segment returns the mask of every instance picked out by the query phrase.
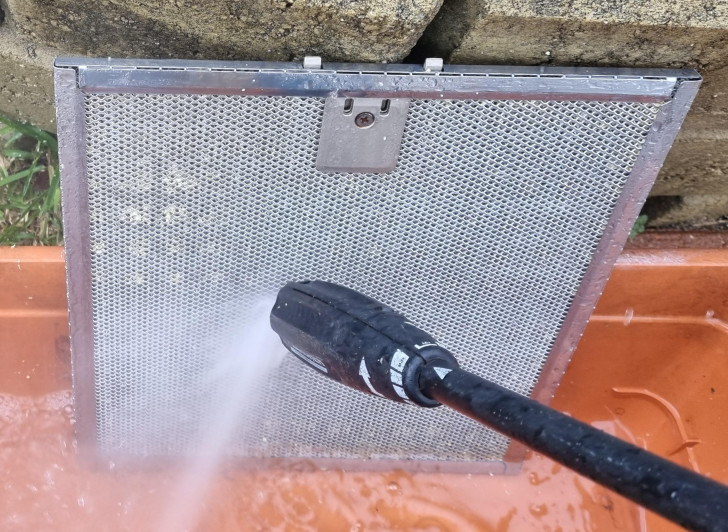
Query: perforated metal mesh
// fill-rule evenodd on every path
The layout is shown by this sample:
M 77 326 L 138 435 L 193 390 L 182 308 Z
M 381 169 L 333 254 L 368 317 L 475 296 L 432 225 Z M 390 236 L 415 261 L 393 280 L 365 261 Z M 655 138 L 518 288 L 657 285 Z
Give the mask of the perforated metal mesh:
M 397 169 L 389 174 L 323 174 L 314 169 L 324 101 L 314 98 L 98 94 L 86 96 L 87 147 L 98 438 L 100 447 L 142 454 L 183 452 L 209 390 L 199 377 L 214 350 L 224 344 L 232 328 L 261 295 L 275 293 L 286 281 L 307 278 L 330 280 L 362 291 L 400 310 L 457 355 L 464 367 L 525 395 L 533 387 L 660 105 L 654 104 L 603 102 L 412 100 Z M 446 409 L 419 409 L 365 396 L 318 376 L 290 356 L 281 372 L 266 384 L 262 411 L 235 443 L 234 452 L 251 456 L 412 459 L 465 461 L 501 459 L 508 440 Z M 185 420 L 178 417 L 178 405 L 187 405 Z M 143 405 L 129 398 L 144 395 Z

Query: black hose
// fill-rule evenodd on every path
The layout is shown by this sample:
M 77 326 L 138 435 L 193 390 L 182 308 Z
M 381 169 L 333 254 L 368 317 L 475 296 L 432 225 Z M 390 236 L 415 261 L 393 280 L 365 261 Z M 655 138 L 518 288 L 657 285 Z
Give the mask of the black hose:
M 728 531 L 728 487 L 686 469 L 557 411 L 460 369 L 454 369 L 445 375 L 442 367 L 435 371 L 436 362 L 424 367 L 420 376 L 420 386 L 426 395 L 496 430 L 629 499 L 691 530 L 702 531 Z

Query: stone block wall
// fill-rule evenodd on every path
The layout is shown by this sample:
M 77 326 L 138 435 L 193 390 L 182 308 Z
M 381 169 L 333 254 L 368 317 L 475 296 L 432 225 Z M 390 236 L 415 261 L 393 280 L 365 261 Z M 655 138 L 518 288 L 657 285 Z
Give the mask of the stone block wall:
M 706 80 L 658 179 L 646 209 L 653 225 L 689 223 L 699 227 L 719 227 L 728 221 L 728 2 L 721 0 L 626 0 L 618 3 L 595 0 L 443 0 L 250 0 L 221 0 L 213 3 L 194 0 L 0 0 L 0 112 L 33 122 L 49 130 L 54 130 L 51 70 L 54 55 L 261 60 L 297 60 L 306 55 L 321 55 L 325 60 L 372 62 L 420 61 L 427 57 L 443 57 L 447 62 L 467 64 L 586 65 L 649 67 L 688 67 L 698 69 Z

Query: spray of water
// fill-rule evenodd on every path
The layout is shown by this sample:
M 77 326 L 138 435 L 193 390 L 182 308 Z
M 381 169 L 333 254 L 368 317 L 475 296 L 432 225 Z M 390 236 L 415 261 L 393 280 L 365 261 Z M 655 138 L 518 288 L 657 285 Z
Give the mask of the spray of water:
M 200 440 L 179 478 L 165 508 L 163 508 L 156 528 L 159 532 L 184 531 L 194 530 L 201 516 L 207 491 L 225 455 L 228 443 L 246 413 L 256 406 L 256 400 L 268 375 L 280 365 L 287 353 L 269 324 L 269 313 L 274 301 L 270 299 L 263 301 L 254 308 L 250 318 L 241 323 L 229 345 L 221 351 L 207 377 L 216 390 L 216 398 L 211 403 L 207 426 L 200 436 Z

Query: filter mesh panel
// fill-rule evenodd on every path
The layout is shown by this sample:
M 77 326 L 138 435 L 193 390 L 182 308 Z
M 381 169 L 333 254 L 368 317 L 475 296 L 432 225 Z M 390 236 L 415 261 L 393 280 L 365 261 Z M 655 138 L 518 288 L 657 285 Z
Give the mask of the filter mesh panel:
M 314 169 L 324 101 L 318 98 L 91 94 L 85 99 L 98 442 L 102 449 L 138 454 L 184 453 L 205 413 L 204 400 L 214 392 L 201 376 L 240 320 L 263 295 L 275 293 L 286 281 L 313 278 L 333 281 L 362 291 L 398 309 L 454 353 L 465 368 L 525 395 L 532 390 L 660 104 L 605 102 L 412 100 L 397 169 L 389 174 L 324 174 Z M 322 378 L 290 356 L 280 373 L 265 385 L 263 407 L 235 441 L 232 452 L 247 456 L 416 459 L 464 461 L 502 459 L 509 440 L 448 410 L 403 406 L 360 394 Z

